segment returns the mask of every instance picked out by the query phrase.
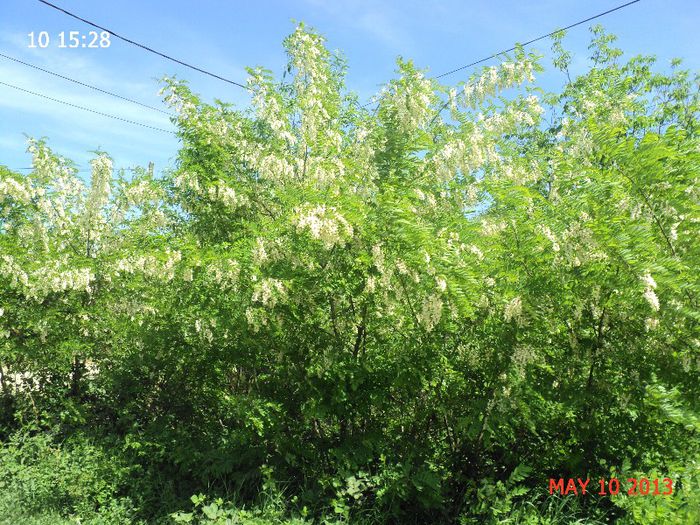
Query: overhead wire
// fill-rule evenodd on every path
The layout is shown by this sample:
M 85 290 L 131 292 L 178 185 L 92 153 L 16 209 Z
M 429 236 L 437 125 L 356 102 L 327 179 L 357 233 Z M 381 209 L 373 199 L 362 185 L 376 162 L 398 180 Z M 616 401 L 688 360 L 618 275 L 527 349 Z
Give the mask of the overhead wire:
M 95 28 L 105 31 L 122 40 L 154 54 L 199 72 L 245 89 L 249 89 L 245 85 L 194 65 L 185 62 L 121 35 L 107 28 L 95 23 L 46 0 L 37 0 L 41 3 Z M 581 20 L 532 39 L 518 45 L 492 54 L 488 56 L 432 77 L 438 79 L 469 68 L 515 50 L 519 47 L 524 47 L 552 36 L 562 31 L 568 30 L 640 2 L 642 0 L 633 0 Z M 371 100 L 360 106 L 364 108 L 375 101 Z
M 175 134 L 174 131 L 165 129 L 135 121 L 89 108 L 58 99 L 8 83 L 0 81 L 0 85 L 2 85 L 39 97 L 89 112 L 99 115 L 146 128 L 170 134 Z
M 140 106 L 172 117 L 174 114 L 169 112 L 140 102 L 103 89 L 92 85 L 38 66 L 10 56 L 0 53 L 0 57 L 10 60 L 23 65 L 43 72 L 74 83 L 111 96 Z
M 109 33 L 115 37 L 121 40 L 176 63 L 227 83 L 234 85 L 247 90 L 248 88 L 243 84 L 224 77 L 212 72 L 191 64 L 178 59 L 133 40 L 123 36 L 110 29 L 104 27 L 79 16 L 63 8 L 45 0 L 37 0 L 41 3 L 65 14 L 84 23 L 101 30 Z
M 633 0 L 571 24 L 562 28 L 557 29 L 546 34 L 539 36 L 528 41 L 510 48 L 493 54 L 465 65 L 435 76 L 432 78 L 436 79 L 444 77 L 474 66 L 515 50 L 529 45 L 536 42 L 553 36 L 564 31 L 568 30 L 622 9 L 642 1 L 640 0 Z M 449 98 L 438 110 L 432 119 L 431 124 L 439 115 L 450 103 Z
M 639 2 L 642 0 L 633 0 L 626 3 L 597 14 L 564 27 L 540 36 L 523 43 L 518 46 L 514 46 L 510 48 L 473 62 L 456 68 L 433 77 L 435 79 L 444 77 L 465 69 L 469 68 L 504 54 L 515 50 L 519 47 L 523 47 L 555 35 L 560 32 L 568 30 L 596 19 Z
M 245 85 L 194 65 L 185 62 L 121 35 L 112 30 L 90 21 L 46 0 L 37 0 L 41 3 L 93 27 L 107 32 L 119 39 L 169 60 L 199 72 L 212 77 L 247 90 Z M 532 39 L 519 45 L 509 48 L 435 76 L 433 78 L 438 79 L 474 66 L 533 43 L 550 37 L 558 33 L 581 25 L 637 3 L 642 0 L 632 0 L 628 2 Z M 174 132 L 102 112 L 57 99 L 16 86 L 2 82 L 0 83 L 27 93 L 93 113 L 154 130 L 170 133 Z M 163 113 L 170 114 L 164 111 L 121 96 L 57 73 L 33 65 L 0 53 L 0 56 L 84 86 L 107 94 Z M 438 114 L 448 105 L 449 101 L 439 109 Z M 370 101 L 360 107 L 365 107 L 374 101 Z

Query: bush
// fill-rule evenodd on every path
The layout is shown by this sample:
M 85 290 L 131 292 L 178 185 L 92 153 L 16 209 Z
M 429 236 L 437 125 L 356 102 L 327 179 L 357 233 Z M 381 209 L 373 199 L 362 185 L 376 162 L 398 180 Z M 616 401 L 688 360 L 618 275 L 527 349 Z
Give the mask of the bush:
M 44 433 L 33 434 L 26 432 L 21 432 L 12 436 L 0 449 L 0 516 L 24 517 L 48 515 L 81 520 L 92 524 L 116 525 L 136 523 L 133 519 L 135 508 L 131 499 L 125 495 L 130 489 L 131 476 L 135 468 L 129 466 L 113 451 L 106 451 L 78 435 L 71 437 L 69 441 L 57 443 L 52 435 Z
M 541 58 L 518 47 L 497 66 L 483 68 L 456 88 L 441 85 L 408 61 L 398 60 L 397 72 L 370 111 L 345 89 L 345 62 L 327 49 L 321 35 L 300 25 L 285 41 L 290 63 L 280 82 L 263 69 L 250 70 L 251 108 L 205 103 L 181 80 L 165 79 L 163 93 L 174 112 L 182 145 L 175 169 L 158 176 L 143 169 L 130 178 L 114 175 L 110 156 L 97 152 L 89 185 L 42 141 L 29 141 L 35 169 L 26 175 L 0 168 L 0 358 L 3 436 L 21 428 L 2 449 L 1 481 L 22 512 L 45 512 L 96 520 L 165 519 L 193 494 L 207 494 L 177 519 L 197 521 L 321 519 L 408 523 L 565 520 L 695 518 L 697 504 L 686 488 L 665 501 L 610 500 L 568 505 L 546 495 L 543 480 L 549 477 L 606 477 L 612 468 L 632 472 L 658 471 L 693 479 L 690 460 L 700 455 L 700 243 L 700 125 L 700 80 L 674 62 L 667 73 L 654 72 L 652 57 L 622 59 L 611 35 L 593 27 L 591 69 L 571 80 L 560 34 L 554 40 L 555 65 L 567 80 L 558 93 L 546 93 L 534 84 Z M 268 506 L 259 499 L 271 486 L 282 487 L 287 504 Z

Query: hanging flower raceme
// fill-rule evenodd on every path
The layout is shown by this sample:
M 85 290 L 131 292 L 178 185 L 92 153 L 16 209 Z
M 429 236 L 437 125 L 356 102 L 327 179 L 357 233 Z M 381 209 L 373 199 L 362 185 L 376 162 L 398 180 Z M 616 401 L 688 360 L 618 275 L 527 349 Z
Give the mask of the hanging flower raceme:
M 21 293 L 24 297 L 38 301 L 42 301 L 51 293 L 74 291 L 91 293 L 95 275 L 91 268 L 82 267 L 74 268 L 70 267 L 66 259 L 51 261 L 41 266 L 30 269 L 25 268 L 10 255 L 4 255 L 0 260 L 0 276 L 7 278 L 10 285 Z
M 501 91 L 527 81 L 534 82 L 534 73 L 536 66 L 533 55 L 526 56 L 522 53 L 516 61 L 506 61 L 497 66 L 486 67 L 481 73 L 476 75 L 468 82 L 464 84 L 462 98 L 455 96 L 456 100 L 462 103 L 465 107 L 474 108 L 487 97 L 496 95 Z
M 314 205 L 307 204 L 296 211 L 296 217 L 292 220 L 299 231 L 307 231 L 313 238 L 321 241 L 326 248 L 330 248 L 338 244 L 342 244 L 353 236 L 353 226 L 337 211 L 335 207 L 323 205 Z
M 504 308 L 504 318 L 506 322 L 514 321 L 518 324 L 522 324 L 522 300 L 520 296 L 516 296 L 507 303 Z
M 8 173 L 0 175 L 0 203 L 8 199 L 12 199 L 20 203 L 27 204 L 31 200 L 33 192 L 31 187 L 27 187 L 26 183 L 20 182 Z
M 380 112 L 389 112 L 398 123 L 400 132 L 411 133 L 423 127 L 431 121 L 435 113 L 434 104 L 437 100 L 432 82 L 425 77 L 424 73 L 415 69 L 411 63 L 399 62 L 400 78 L 389 83 L 384 89 L 380 97 Z
M 656 287 L 656 283 L 651 274 L 647 272 L 640 278 L 644 284 L 644 290 L 643 295 L 645 299 L 648 303 L 652 310 L 657 311 L 660 309 L 660 304 L 657 296 L 655 292 Z

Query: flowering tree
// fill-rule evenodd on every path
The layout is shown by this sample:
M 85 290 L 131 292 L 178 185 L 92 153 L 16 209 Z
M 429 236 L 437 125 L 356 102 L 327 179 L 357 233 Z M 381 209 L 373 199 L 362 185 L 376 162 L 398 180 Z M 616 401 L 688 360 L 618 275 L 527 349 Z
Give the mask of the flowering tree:
M 669 76 L 651 72 L 652 59 L 637 57 L 623 65 L 610 37 L 596 27 L 591 47 L 594 66 L 585 76 L 569 79 L 570 57 L 555 38 L 555 64 L 568 78 L 561 94 L 547 94 L 533 84 L 539 58 L 521 49 L 454 88 L 443 87 L 409 62 L 399 61 L 397 74 L 366 109 L 344 86 L 344 62 L 325 48 L 322 36 L 301 26 L 286 41 L 290 74 L 278 82 L 264 69 L 249 69 L 250 110 L 239 111 L 224 103 L 204 104 L 183 82 L 167 78 L 162 94 L 175 111 L 182 145 L 176 170 L 157 179 L 149 172 L 114 179 L 110 158 L 100 153 L 93 162 L 92 184 L 85 187 L 70 164 L 36 141 L 30 144 L 35 169 L 27 178 L 3 170 L 0 182 L 0 318 L 2 386 L 21 416 L 43 425 L 95 425 L 124 437 L 135 462 L 185 477 L 192 493 L 204 483 L 238 483 L 245 493 L 267 465 L 267 476 L 288 483 L 305 506 L 331 505 L 339 514 L 370 506 L 394 513 L 440 508 L 479 517 L 494 510 L 479 503 L 492 497 L 496 480 L 523 481 L 530 465 L 532 487 L 552 476 L 604 474 L 624 459 L 634 468 L 681 469 L 698 451 L 700 380 L 698 201 L 698 82 L 675 65 Z

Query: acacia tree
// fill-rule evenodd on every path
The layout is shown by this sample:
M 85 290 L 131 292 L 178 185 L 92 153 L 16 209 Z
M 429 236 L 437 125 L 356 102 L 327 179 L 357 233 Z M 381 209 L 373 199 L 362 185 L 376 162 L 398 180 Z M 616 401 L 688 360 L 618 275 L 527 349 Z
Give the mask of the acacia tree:
M 302 505 L 331 505 L 341 515 L 366 506 L 401 513 L 439 508 L 478 517 L 498 510 L 480 503 L 529 474 L 534 487 L 553 475 L 598 476 L 626 460 L 631 468 L 679 469 L 698 452 L 698 167 L 698 81 L 675 65 L 670 75 L 652 73 L 653 59 L 638 57 L 622 65 L 610 36 L 595 28 L 590 72 L 571 80 L 568 68 L 571 58 L 555 38 L 555 64 L 569 78 L 561 94 L 547 94 L 533 85 L 539 58 L 520 49 L 453 88 L 438 85 L 410 62 L 398 61 L 397 75 L 366 108 L 344 86 L 345 63 L 326 49 L 320 35 L 301 26 L 284 42 L 289 55 L 288 74 L 279 82 L 265 69 L 249 69 L 250 110 L 236 110 L 225 103 L 205 104 L 177 79 L 165 79 L 164 98 L 175 110 L 182 145 L 176 169 L 157 180 L 145 172 L 129 180 L 112 180 L 110 159 L 102 154 L 95 159 L 91 186 L 83 187 L 72 168 L 40 143 L 32 143 L 35 171 L 26 178 L 4 171 L 0 182 L 2 333 L 3 389 L 9 375 L 27 371 L 19 414 L 43 424 L 95 424 L 122 437 L 136 462 L 182 480 L 182 493 L 212 483 L 253 491 L 261 475 L 287 483 Z

